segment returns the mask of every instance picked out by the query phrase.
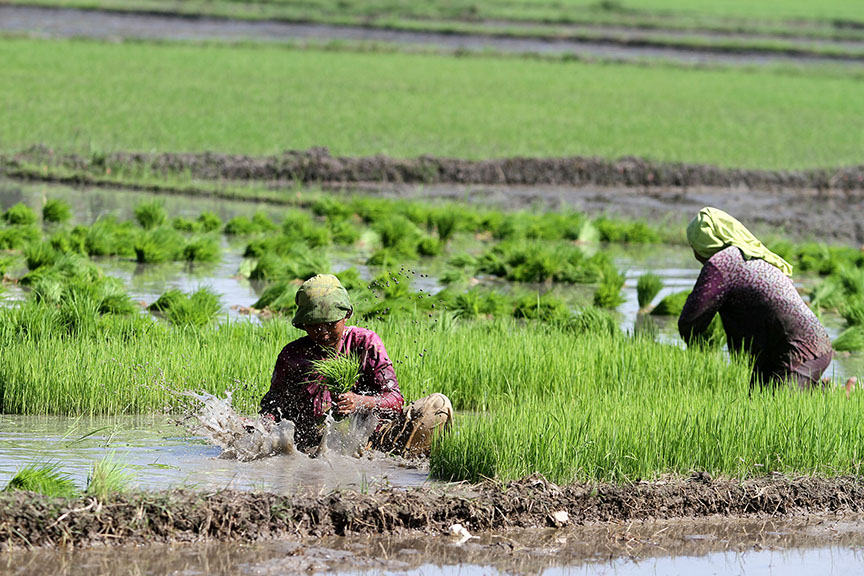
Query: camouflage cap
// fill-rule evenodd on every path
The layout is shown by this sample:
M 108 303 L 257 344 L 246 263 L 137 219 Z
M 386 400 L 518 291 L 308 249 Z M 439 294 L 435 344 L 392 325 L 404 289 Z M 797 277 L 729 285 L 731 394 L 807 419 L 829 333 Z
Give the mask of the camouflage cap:
M 353 309 L 347 291 L 341 284 L 336 276 L 329 274 L 319 274 L 305 281 L 296 293 L 295 300 L 297 307 L 292 323 L 296 328 L 308 324 L 318 324 L 338 321 L 346 317 Z

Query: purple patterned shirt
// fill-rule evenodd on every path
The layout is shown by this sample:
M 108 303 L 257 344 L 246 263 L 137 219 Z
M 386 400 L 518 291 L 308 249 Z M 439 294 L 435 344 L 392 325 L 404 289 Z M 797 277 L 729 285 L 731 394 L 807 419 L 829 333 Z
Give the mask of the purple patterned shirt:
M 747 350 L 755 356 L 755 369 L 766 374 L 794 371 L 803 363 L 832 353 L 832 345 L 826 330 L 801 298 L 790 279 L 774 266 L 760 259 L 744 260 L 741 251 L 733 246 L 718 252 L 705 263 L 693 290 L 687 300 L 678 322 L 680 335 L 689 343 L 693 337 L 705 331 L 716 313 L 720 314 L 730 350 Z
M 270 389 L 261 400 L 261 412 L 290 420 L 295 423 L 295 434 L 299 443 L 303 438 L 314 436 L 317 424 L 333 400 L 321 377 L 314 373 L 310 362 L 327 357 L 327 350 L 315 344 L 307 335 L 287 344 L 278 356 L 272 376 Z M 379 336 L 373 331 L 355 326 L 347 326 L 336 350 L 340 353 L 355 353 L 361 360 L 361 377 L 352 391 L 358 394 L 378 397 L 378 410 L 386 412 L 397 412 L 402 408 L 403 400 L 392 363 Z

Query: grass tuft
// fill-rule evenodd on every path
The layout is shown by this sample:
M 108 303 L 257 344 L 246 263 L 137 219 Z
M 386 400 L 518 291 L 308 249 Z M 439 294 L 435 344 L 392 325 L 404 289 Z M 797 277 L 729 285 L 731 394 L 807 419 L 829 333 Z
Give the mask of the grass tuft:
M 71 208 L 65 201 L 57 199 L 48 199 L 43 206 L 42 213 L 43 221 L 53 223 L 61 223 L 70 220 L 72 215 Z

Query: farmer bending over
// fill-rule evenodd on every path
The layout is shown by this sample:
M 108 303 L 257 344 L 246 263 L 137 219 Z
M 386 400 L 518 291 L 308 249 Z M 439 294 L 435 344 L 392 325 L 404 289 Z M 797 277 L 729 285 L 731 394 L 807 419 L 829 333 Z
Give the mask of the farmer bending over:
M 706 207 L 687 226 L 687 238 L 696 258 L 704 265 L 694 288 L 687 300 L 678 322 L 680 334 L 688 344 L 707 329 L 715 314 L 719 312 L 727 337 L 729 351 L 744 350 L 753 355 L 755 363 L 750 385 L 786 382 L 803 390 L 821 386 L 820 377 L 829 365 L 833 356 L 832 344 L 825 329 L 797 292 L 791 280 L 792 266 L 782 258 L 768 249 L 739 221 L 719 209 Z
M 355 326 L 346 326 L 346 322 L 354 313 L 347 292 L 335 276 L 323 273 L 310 278 L 299 289 L 295 298 L 297 308 L 291 324 L 308 334 L 286 345 L 278 356 L 272 377 L 270 389 L 261 400 L 261 413 L 279 419 L 284 418 L 295 423 L 295 443 L 299 450 L 310 451 L 320 443 L 325 414 L 331 407 L 341 415 L 348 415 L 358 411 L 373 411 L 381 422 L 369 441 L 370 448 L 414 457 L 428 453 L 435 429 L 446 430 L 452 419 L 452 405 L 443 394 L 432 394 L 403 408 L 403 399 L 392 363 L 379 336 L 373 331 Z M 361 377 L 350 391 L 333 399 L 322 378 L 313 370 L 311 362 L 329 357 L 334 351 L 338 354 L 355 354 L 360 360 Z

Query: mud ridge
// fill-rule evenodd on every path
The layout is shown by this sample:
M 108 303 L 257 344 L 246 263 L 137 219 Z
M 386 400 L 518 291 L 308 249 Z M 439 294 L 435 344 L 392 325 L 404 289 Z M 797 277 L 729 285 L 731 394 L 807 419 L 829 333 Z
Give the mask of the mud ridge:
M 120 152 L 92 157 L 54 153 L 49 149 L 37 147 L 18 154 L 0 156 L 0 171 L 8 176 L 40 180 L 40 172 L 47 173 L 47 166 L 74 171 L 79 180 L 86 180 L 86 174 L 103 175 L 111 170 L 159 176 L 186 175 L 195 179 L 246 181 L 288 180 L 303 183 L 372 183 L 480 185 L 537 185 L 651 188 L 680 188 L 705 187 L 771 190 L 864 190 L 864 165 L 835 168 L 781 171 L 726 168 L 710 165 L 659 161 L 627 156 L 614 161 L 598 157 L 512 158 L 477 160 L 423 156 L 415 158 L 397 158 L 385 156 L 347 157 L 332 156 L 327 148 L 286 151 L 280 155 L 258 157 L 207 152 L 178 154 L 170 153 L 152 154 Z
M 702 473 L 688 479 L 628 485 L 608 484 L 557 486 L 536 475 L 505 485 L 489 483 L 478 486 L 436 487 L 404 490 L 388 489 L 370 494 L 343 492 L 320 495 L 277 496 L 273 494 L 226 491 L 205 494 L 191 491 L 145 492 L 113 496 L 103 501 L 91 498 L 54 499 L 30 493 L 3 493 L 0 497 L 0 550 L 19 547 L 119 543 L 218 540 L 256 541 L 274 538 L 409 532 L 441 533 L 457 522 L 472 531 L 557 525 L 552 513 L 566 510 L 570 524 L 664 518 L 692 518 L 718 515 L 741 517 L 823 512 L 859 512 L 864 510 L 864 480 L 848 477 L 824 479 L 776 477 L 744 481 L 714 480 Z

